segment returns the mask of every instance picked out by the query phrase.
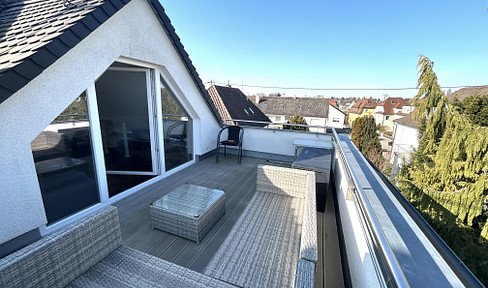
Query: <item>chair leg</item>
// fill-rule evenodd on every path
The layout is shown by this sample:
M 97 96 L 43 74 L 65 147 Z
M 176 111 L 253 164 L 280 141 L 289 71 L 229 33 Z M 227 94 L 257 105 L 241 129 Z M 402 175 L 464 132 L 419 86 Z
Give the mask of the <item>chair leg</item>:
M 219 157 L 220 145 L 217 145 L 216 161 L 218 164 L 219 162 Z
M 239 147 L 238 154 L 238 163 L 241 164 L 242 153 L 242 149 L 243 148 Z

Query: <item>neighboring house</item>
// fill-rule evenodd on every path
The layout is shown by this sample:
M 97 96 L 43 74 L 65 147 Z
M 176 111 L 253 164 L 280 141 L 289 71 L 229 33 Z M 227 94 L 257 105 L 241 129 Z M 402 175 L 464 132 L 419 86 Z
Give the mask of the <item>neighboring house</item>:
M 260 123 L 246 122 L 230 121 L 230 119 L 255 121 L 262 122 L 271 122 L 271 120 L 248 98 L 238 89 L 236 88 L 212 85 L 208 90 L 210 96 L 219 113 L 220 117 L 225 124 L 234 125 L 240 125 L 259 126 L 263 127 L 269 124 Z
M 358 101 L 352 105 L 348 112 L 348 122 L 349 126 L 352 126 L 352 124 L 357 118 L 368 115 L 373 115 L 377 104 L 372 98 L 368 98 L 370 99 L 363 99 Z
M 488 85 L 486 86 L 479 86 L 463 88 L 455 92 L 448 95 L 447 94 L 448 101 L 453 102 L 455 98 L 456 99 L 461 102 L 466 98 L 471 96 L 478 95 L 488 95 Z
M 419 142 L 419 132 L 420 122 L 412 118 L 412 112 L 406 116 L 402 118 L 393 121 L 394 125 L 393 134 L 394 139 L 390 161 L 393 165 L 392 174 L 394 175 L 398 173 L 399 169 L 404 163 L 410 159 L 410 155 L 414 150 L 418 148 Z
M 339 128 L 343 128 L 344 124 L 345 114 L 336 107 L 330 104 L 328 99 L 321 98 L 279 97 L 256 97 L 256 103 L 263 113 L 266 114 L 273 123 L 286 123 L 293 115 L 300 115 L 304 117 L 308 125 L 315 126 L 325 126 Z M 315 128 L 311 127 L 309 131 L 324 131 L 324 128 Z
M 401 118 L 409 114 L 414 110 L 414 106 L 404 99 L 395 97 L 389 97 L 383 101 L 379 102 L 376 107 L 374 113 L 375 120 L 377 125 L 379 124 L 385 127 L 387 131 L 393 131 L 393 121 L 397 119 Z
M 210 98 L 163 8 L 158 0 L 108 0 L 64 1 L 58 0 L 20 1 L 0 1 L 0 172 L 0 253 L 22 243 L 28 243 L 95 210 L 126 197 L 195 162 L 198 157 L 215 149 L 215 138 L 221 126 L 220 120 Z

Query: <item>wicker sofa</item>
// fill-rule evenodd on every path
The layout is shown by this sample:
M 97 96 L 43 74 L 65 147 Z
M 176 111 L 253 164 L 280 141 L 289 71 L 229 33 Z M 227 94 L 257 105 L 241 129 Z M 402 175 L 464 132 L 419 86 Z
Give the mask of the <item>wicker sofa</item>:
M 67 227 L 46 236 L 40 240 L 5 257 L 0 260 L 0 287 L 137 287 L 234 287 L 223 282 L 169 262 L 121 245 L 122 241 L 118 217 L 116 208 L 109 206 Z
M 0 259 L 0 287 L 199 287 L 284 287 L 288 286 L 305 287 L 313 287 L 317 253 L 315 198 L 315 173 L 293 169 L 268 166 L 258 166 L 257 192 L 229 235 L 203 274 L 188 269 L 136 250 L 123 246 L 118 216 L 116 208 L 111 206 L 102 209 L 75 223 L 46 236 L 36 242 Z M 240 279 L 229 278 L 229 274 Z
M 315 182 L 315 172 L 265 165 L 260 165 L 257 169 L 256 193 L 205 270 L 204 274 L 241 287 L 313 287 L 316 265 L 318 259 L 317 244 L 317 224 Z

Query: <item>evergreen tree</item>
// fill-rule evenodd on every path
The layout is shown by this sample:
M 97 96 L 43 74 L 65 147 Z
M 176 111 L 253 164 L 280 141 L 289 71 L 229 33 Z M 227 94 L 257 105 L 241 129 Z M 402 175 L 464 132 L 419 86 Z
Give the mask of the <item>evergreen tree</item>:
M 419 61 L 419 79 L 418 83 L 419 91 L 414 99 L 417 110 L 416 116 L 421 122 L 419 145 L 418 150 L 411 156 L 411 162 L 403 167 L 397 179 L 398 184 L 402 193 L 417 209 L 437 232 L 484 284 L 488 284 L 488 231 L 486 202 L 488 202 L 488 128 L 479 126 L 469 121 L 467 117 L 460 113 L 459 108 L 447 103 L 447 99 L 437 83 L 437 78 L 433 70 L 433 63 L 426 57 L 421 55 Z
M 364 119 L 363 117 L 359 117 L 354 120 L 352 124 L 351 139 L 354 144 L 355 144 L 359 151 L 361 151 L 363 139 L 364 139 Z
M 305 119 L 300 115 L 295 115 L 291 117 L 289 121 L 286 122 L 289 124 L 295 124 L 308 125 Z M 293 126 L 285 125 L 284 124 L 283 129 L 300 130 L 305 131 L 309 131 L 309 128 L 307 127 Z
M 484 126 L 488 126 L 488 95 L 474 95 L 466 98 L 458 105 L 462 114 L 466 115 L 469 120 L 473 123 L 477 125 Z M 452 104 L 455 105 L 455 103 Z

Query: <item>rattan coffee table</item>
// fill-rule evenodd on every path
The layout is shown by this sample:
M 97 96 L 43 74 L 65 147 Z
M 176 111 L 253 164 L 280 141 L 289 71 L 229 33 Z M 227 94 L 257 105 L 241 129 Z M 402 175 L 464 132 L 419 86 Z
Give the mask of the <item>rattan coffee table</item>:
M 150 210 L 153 227 L 195 241 L 198 245 L 201 240 L 218 220 L 225 214 L 226 204 L 224 191 L 190 184 L 185 184 L 170 192 L 150 205 Z

